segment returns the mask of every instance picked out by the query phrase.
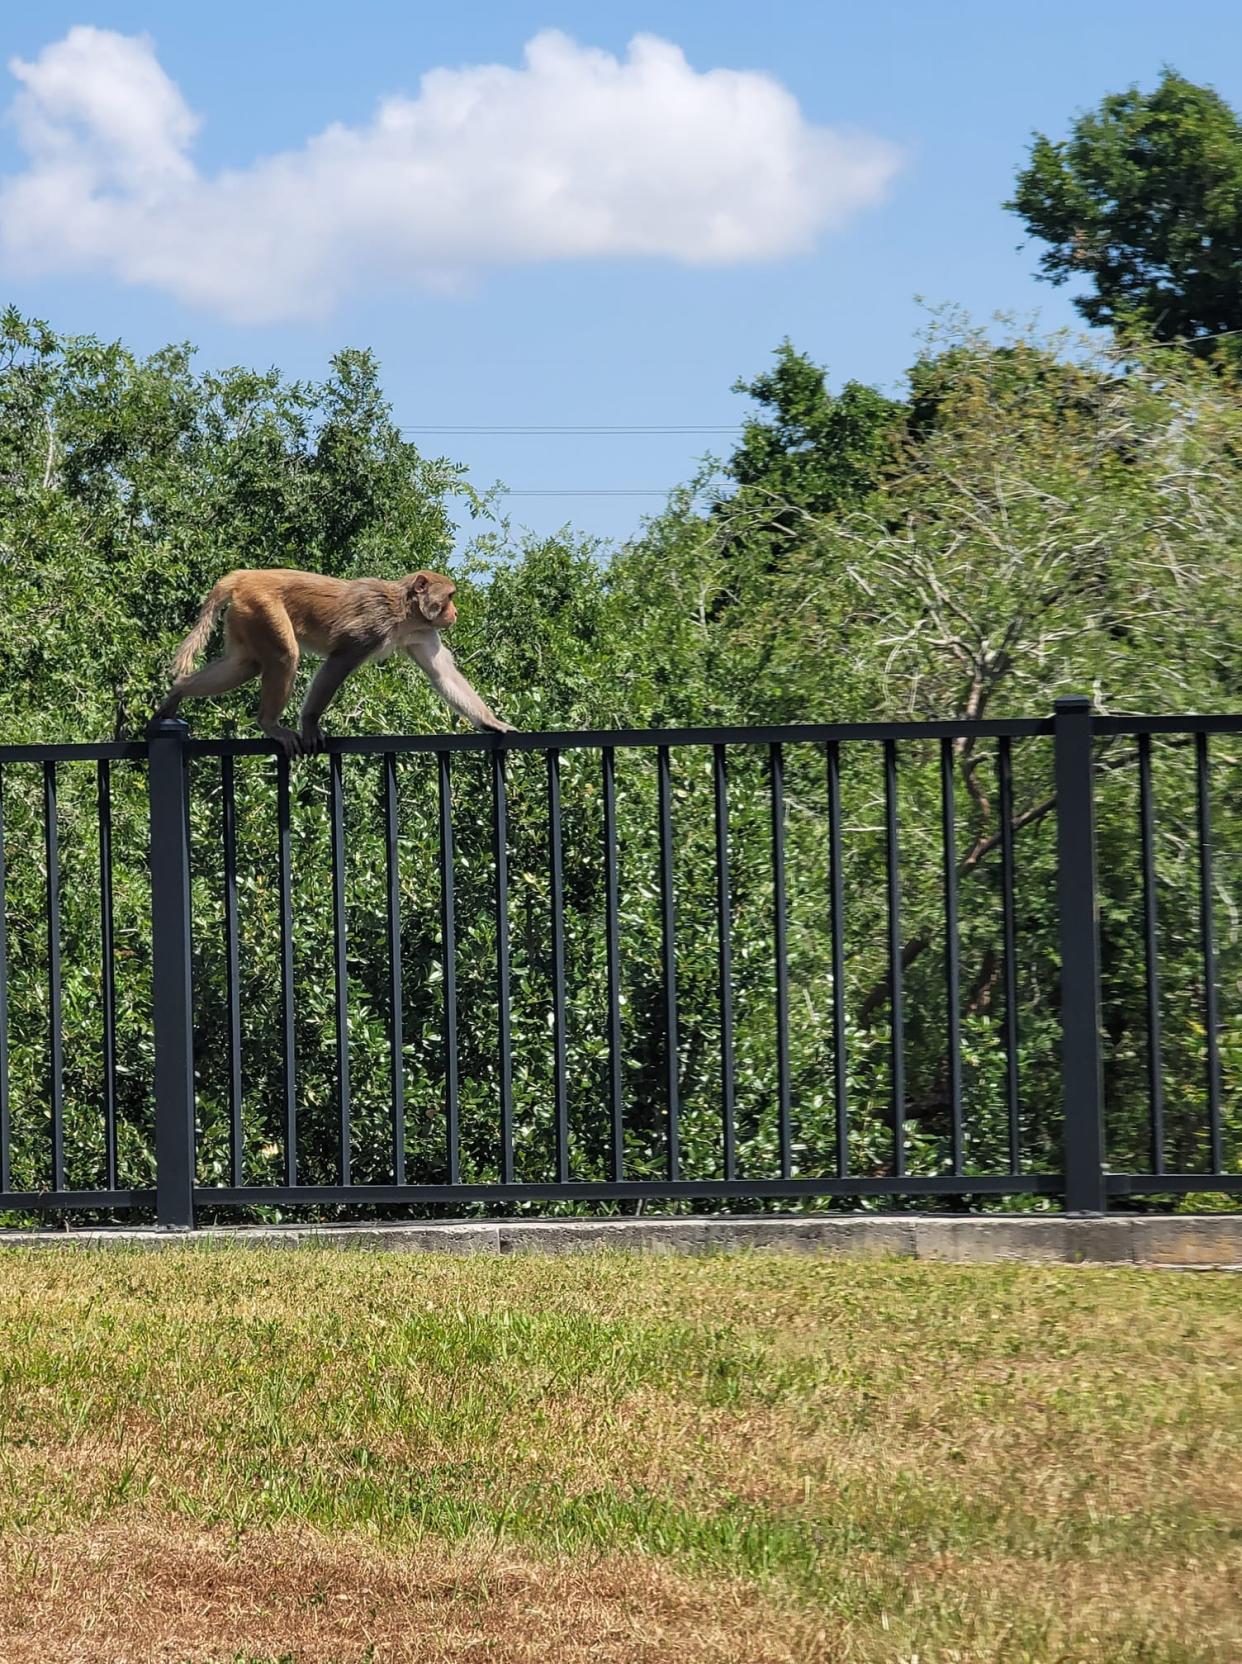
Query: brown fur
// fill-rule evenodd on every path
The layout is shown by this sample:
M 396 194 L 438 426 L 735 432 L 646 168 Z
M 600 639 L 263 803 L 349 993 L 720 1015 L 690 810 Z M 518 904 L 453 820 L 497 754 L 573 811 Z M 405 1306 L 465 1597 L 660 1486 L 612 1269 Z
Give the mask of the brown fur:
M 439 633 L 456 623 L 455 583 L 443 575 L 424 570 L 395 581 L 376 579 L 344 580 L 287 569 L 231 571 L 214 586 L 172 662 L 175 680 L 156 718 L 174 715 L 182 699 L 227 692 L 258 675 L 261 679 L 260 726 L 291 755 L 320 748 L 323 742 L 318 719 L 346 677 L 361 663 L 399 649 L 407 651 L 454 710 L 482 729 L 504 732 L 512 729 L 493 714 L 458 670 Z M 303 703 L 298 734 L 279 720 L 289 699 L 303 649 L 324 659 Z M 225 615 L 226 653 L 194 674 L 191 668 L 221 614 Z

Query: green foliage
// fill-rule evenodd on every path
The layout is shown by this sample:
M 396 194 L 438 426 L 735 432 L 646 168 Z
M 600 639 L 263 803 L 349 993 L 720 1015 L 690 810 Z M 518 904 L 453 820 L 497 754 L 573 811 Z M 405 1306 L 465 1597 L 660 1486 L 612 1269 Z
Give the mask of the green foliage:
M 1078 117 L 1068 140 L 1055 141 L 1038 134 L 1009 206 L 1023 219 L 1030 234 L 1049 245 L 1039 259 L 1043 277 L 1058 285 L 1077 275 L 1091 280 L 1092 292 L 1074 302 L 1089 323 L 1150 332 L 1157 340 L 1201 339 L 1242 328 L 1242 295 L 1237 278 L 1242 259 L 1242 120 L 1218 94 L 1167 69 L 1153 93 L 1133 89 L 1105 98 L 1097 110 Z
M 104 739 L 137 734 L 165 683 L 165 662 L 211 584 L 228 566 L 294 565 L 344 576 L 365 572 L 388 576 L 443 561 L 452 541 L 444 494 L 464 490 L 457 467 L 425 461 L 393 425 L 379 390 L 377 367 L 369 352 L 342 352 L 322 385 L 287 383 L 275 372 L 196 373 L 188 347 L 169 348 L 142 361 L 115 344 L 57 336 L 9 310 L 0 321 L 0 561 L 8 626 L 0 643 L 0 728 L 13 739 Z
M 812 513 L 829 513 L 856 506 L 876 489 L 893 452 L 904 409 L 865 384 L 849 381 L 838 396 L 829 393 L 825 372 L 785 340 L 777 350 L 775 367 L 750 381 L 738 380 L 734 390 L 750 397 L 760 408 L 744 425 L 743 437 L 726 470 L 744 491 L 747 487 Z
M 1059 693 L 1089 690 L 1102 710 L 1218 711 L 1237 708 L 1242 537 L 1242 397 L 1233 383 L 1179 353 L 1078 355 L 1019 331 L 999 347 L 951 316 L 933 330 L 902 406 L 860 387 L 831 395 L 821 371 L 785 344 L 773 372 L 743 386 L 760 405 L 730 465 L 736 488 L 702 513 L 689 490 L 612 557 L 570 536 L 513 545 L 494 527 L 450 563 L 447 496 L 464 489 L 457 468 L 421 457 L 393 427 L 368 355 L 341 354 L 325 384 L 288 385 L 276 374 L 197 375 L 184 348 L 139 362 L 118 347 L 62 339 L 9 313 L 0 363 L 0 565 L 11 628 L 0 642 L 0 738 L 83 741 L 137 733 L 164 683 L 162 665 L 215 576 L 240 561 L 381 574 L 451 563 L 463 587 L 457 656 L 503 716 L 533 730 L 1045 714 Z M 967 1168 L 1000 1171 L 1009 1161 L 996 745 L 955 746 Z M 887 1172 L 893 1160 L 883 780 L 876 747 L 841 749 L 851 1168 Z M 794 1171 L 821 1172 L 836 1143 L 824 754 L 799 743 L 784 754 Z M 938 748 L 898 747 L 909 1171 L 941 1172 L 950 1158 Z M 721 1062 L 713 786 L 709 750 L 685 746 L 672 753 L 682 1164 L 686 1175 L 720 1175 Z M 667 1164 L 663 976 L 654 755 L 621 750 L 617 776 L 626 1163 L 632 1176 L 660 1176 Z M 766 749 L 730 749 L 731 936 L 740 1171 L 758 1176 L 776 1169 L 772 836 Z M 1048 740 L 1013 745 L 1021 1162 L 1051 1172 L 1060 1166 L 1054 793 Z M 446 1048 L 436 766 L 429 755 L 398 764 L 404 1096 L 410 1177 L 443 1179 Z M 597 754 L 562 756 L 569 1122 L 574 1176 L 604 1176 L 609 1138 L 602 784 Z M 344 760 L 353 1177 L 384 1181 L 391 1171 L 387 900 L 381 768 L 375 758 Z M 462 1174 L 495 1178 L 499 1161 L 495 882 L 489 759 L 465 754 L 452 765 Z M 547 772 L 539 756 L 508 759 L 513 1066 L 518 1175 L 546 1179 L 554 1154 Z M 1203 1164 L 1205 1115 L 1193 757 L 1175 737 L 1153 747 L 1170 1165 Z M 273 1183 L 281 1173 L 279 946 L 273 761 L 246 757 L 236 767 L 245 1180 Z M 1147 1072 L 1134 748 L 1101 743 L 1099 812 L 1110 1133 L 1116 1166 L 1146 1165 Z M 294 771 L 292 830 L 300 1177 L 333 1183 L 339 1171 L 327 764 L 310 759 Z M 41 771 L 25 763 L 4 768 L 15 1178 L 33 1186 L 48 1180 L 48 988 Z M 93 769 L 63 765 L 60 782 L 67 1130 L 75 1184 L 97 1184 L 103 1167 L 97 810 Z M 151 1174 L 150 962 L 142 764 L 113 770 L 121 1182 L 144 1184 Z M 220 768 L 201 758 L 191 769 L 200 1175 L 222 1181 L 229 1166 Z M 1242 830 L 1237 771 L 1223 742 L 1211 765 L 1228 1163 L 1237 1165 L 1242 957 L 1232 892 Z M 328 715 L 328 732 L 436 731 L 447 717 L 420 677 L 396 662 L 354 676 Z M 253 733 L 252 692 L 187 708 L 196 734 Z

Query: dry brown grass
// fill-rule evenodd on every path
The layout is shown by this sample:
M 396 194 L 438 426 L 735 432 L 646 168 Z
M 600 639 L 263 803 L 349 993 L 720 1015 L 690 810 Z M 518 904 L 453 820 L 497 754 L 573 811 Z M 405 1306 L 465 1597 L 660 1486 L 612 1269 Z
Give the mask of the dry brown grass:
M 549 1563 L 506 1549 L 450 1548 L 429 1539 L 397 1555 L 358 1540 L 331 1543 L 315 1532 L 289 1527 L 240 1539 L 169 1521 L 117 1524 L 11 1544 L 0 1566 L 0 1627 L 4 1664 L 200 1664 L 237 1657 L 292 1657 L 300 1664 L 432 1664 L 470 1658 L 505 1664 L 721 1664 L 741 1660 L 773 1664 L 834 1656 L 806 1613 L 782 1610 L 739 1581 L 693 1581 L 638 1555 Z

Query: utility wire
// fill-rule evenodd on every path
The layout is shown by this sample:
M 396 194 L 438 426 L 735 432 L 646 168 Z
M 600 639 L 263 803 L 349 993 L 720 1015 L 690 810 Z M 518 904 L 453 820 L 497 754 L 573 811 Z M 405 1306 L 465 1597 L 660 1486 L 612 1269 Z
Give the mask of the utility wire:
M 404 434 L 479 435 L 566 435 L 577 434 L 611 436 L 651 434 L 656 435 L 697 434 L 737 434 L 743 432 L 746 424 L 604 424 L 600 423 L 562 424 L 429 424 L 402 426 L 399 431 Z M 1232 328 L 1200 335 L 1178 337 L 1169 341 L 1148 343 L 1151 347 L 1166 348 L 1196 345 L 1242 335 L 1242 328 Z
M 1161 349 L 1183 346 L 1195 346 L 1225 338 L 1242 335 L 1242 328 L 1232 328 L 1202 335 L 1177 337 L 1167 341 L 1160 342 L 1154 341 L 1147 343 L 1150 347 Z
M 497 494 L 506 497 L 561 497 L 566 496 L 589 497 L 630 497 L 667 496 L 678 487 L 662 488 L 538 488 L 500 489 Z
M 514 425 L 500 426 L 426 425 L 401 427 L 402 434 L 485 435 L 557 435 L 580 434 L 611 436 L 650 434 L 668 435 L 701 433 L 734 434 L 742 431 L 741 425 Z

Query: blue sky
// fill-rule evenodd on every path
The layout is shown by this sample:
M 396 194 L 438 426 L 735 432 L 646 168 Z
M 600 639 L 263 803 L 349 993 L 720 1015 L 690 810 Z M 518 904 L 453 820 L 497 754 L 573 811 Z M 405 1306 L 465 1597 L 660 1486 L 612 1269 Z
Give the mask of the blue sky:
M 408 426 L 729 426 L 744 409 L 730 383 L 762 368 L 783 335 L 828 364 L 834 382 L 853 376 L 891 387 L 911 360 L 922 318 L 915 297 L 962 304 L 981 319 L 998 309 L 1039 312 L 1049 325 L 1074 321 L 1066 293 L 1034 282 L 1035 254 L 1002 204 L 1034 128 L 1061 135 L 1074 112 L 1135 81 L 1150 86 L 1166 61 L 1242 106 L 1242 9 L 1222 2 L 995 5 L 603 4 L 422 6 L 379 1 L 190 5 L 115 3 L 92 11 L 48 1 L 0 13 L 2 59 L 33 65 L 77 24 L 153 42 L 126 57 L 151 121 L 125 133 L 128 207 L 145 237 L 161 213 L 156 271 L 134 271 L 122 217 L 105 227 L 44 201 L 69 132 L 79 147 L 97 142 L 70 119 L 46 137 L 46 116 L 61 120 L 78 59 L 47 59 L 24 115 L 0 127 L 0 177 L 27 180 L 21 209 L 40 258 L 0 249 L 0 294 L 62 328 L 122 337 L 139 351 L 190 338 L 207 364 L 278 364 L 293 375 L 318 375 L 338 345 L 374 346 L 400 421 Z M 322 224 L 314 197 L 332 192 L 312 171 L 308 202 L 264 244 L 253 219 L 281 195 L 263 161 L 343 123 L 329 179 L 339 179 L 385 96 L 409 117 L 424 73 L 500 63 L 520 73 L 526 44 L 547 29 L 568 35 L 547 77 L 510 79 L 497 132 L 470 156 L 444 143 L 436 177 L 449 202 L 434 256 L 401 239 L 418 202 L 341 202 Z M 424 448 L 464 459 L 481 487 L 498 478 L 517 491 L 647 491 L 684 480 L 703 450 L 728 448 L 728 434 L 420 434 Z M 496 189 L 497 166 L 543 167 L 548 150 L 587 195 L 606 172 L 610 229 L 579 253 L 576 228 L 512 212 Z M 630 39 L 646 33 L 680 48 L 689 68 L 660 56 L 629 104 L 630 139 L 611 144 L 606 120 L 590 146 L 597 106 L 584 49 L 625 57 Z M 193 192 L 224 169 L 265 180 L 240 230 L 226 193 L 200 205 L 183 249 L 177 219 L 150 205 L 132 170 L 163 145 L 164 175 Z M 513 519 L 541 531 L 564 523 L 623 537 L 658 496 L 513 496 Z M 756 139 L 698 98 L 709 70 L 761 72 L 784 91 L 748 80 Z M 134 122 L 108 105 L 110 36 L 85 42 L 101 122 Z M 667 85 L 690 112 L 676 142 L 647 119 Z M 703 151 L 672 183 L 641 149 Z M 683 259 L 720 232 L 713 264 Z M 3 72 L 0 102 L 11 107 L 20 79 Z M 533 162 L 524 150 L 529 122 L 542 124 Z M 41 145 L 46 171 L 30 178 L 32 145 Z M 470 81 L 448 76 L 445 107 Z M 118 187 L 104 167 L 103 195 Z

